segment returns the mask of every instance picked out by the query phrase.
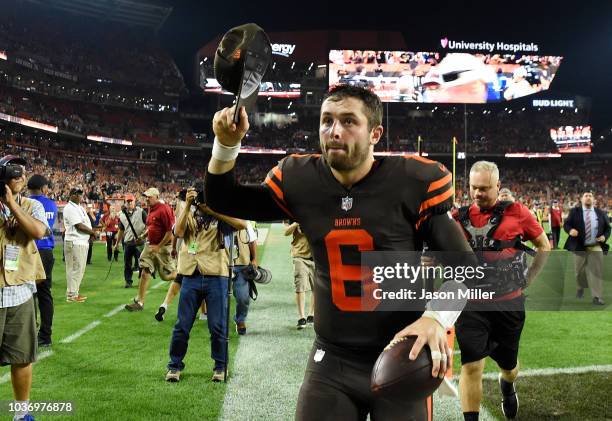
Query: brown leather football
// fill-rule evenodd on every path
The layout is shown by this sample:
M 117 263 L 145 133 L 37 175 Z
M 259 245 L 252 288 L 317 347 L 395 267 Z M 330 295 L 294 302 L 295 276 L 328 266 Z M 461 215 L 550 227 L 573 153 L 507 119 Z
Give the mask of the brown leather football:
M 408 336 L 387 347 L 378 357 L 371 374 L 371 391 L 377 396 L 413 401 L 422 400 L 431 395 L 441 385 L 442 379 L 431 376 L 432 362 L 429 346 L 425 345 L 413 361 L 409 359 L 409 354 L 417 336 Z

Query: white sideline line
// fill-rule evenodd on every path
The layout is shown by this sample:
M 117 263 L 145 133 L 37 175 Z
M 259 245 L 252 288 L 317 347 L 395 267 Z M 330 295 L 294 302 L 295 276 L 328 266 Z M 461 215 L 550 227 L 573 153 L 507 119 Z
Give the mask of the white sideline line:
M 118 306 L 117 307 L 106 314 L 105 313 L 104 317 L 108 318 L 113 316 L 125 308 L 125 304 L 124 306 L 123 304 Z
M 71 335 L 61 340 L 60 339 L 60 343 L 70 343 L 72 342 L 84 334 L 93 329 L 100 324 L 101 324 L 101 321 L 97 320 L 95 320 L 83 328 Z
M 38 362 L 54 354 L 55 353 L 51 350 L 46 350 L 48 351 L 44 351 L 37 355 L 37 361 L 35 362 Z M 4 375 L 0 377 L 0 384 L 2 384 L 6 383 L 10 381 L 10 372 L 9 372 Z
M 264 245 L 265 242 L 269 232 L 269 229 L 267 228 L 258 228 L 257 230 L 258 234 L 257 241 L 257 245 Z
M 561 374 L 578 374 L 592 372 L 612 372 L 612 365 L 591 365 L 589 366 L 584 366 L 560 368 L 548 368 L 523 370 L 519 371 L 518 378 L 525 377 L 545 376 Z M 491 380 L 497 380 L 498 376 L 497 372 L 493 373 L 488 373 L 483 376 L 484 379 Z

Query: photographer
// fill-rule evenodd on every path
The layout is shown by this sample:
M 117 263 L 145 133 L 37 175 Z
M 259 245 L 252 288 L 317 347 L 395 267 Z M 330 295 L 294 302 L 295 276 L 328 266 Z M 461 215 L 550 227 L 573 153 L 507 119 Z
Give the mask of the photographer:
M 144 245 L 144 240 L 146 236 L 146 229 L 147 212 L 140 207 L 136 205 L 134 195 L 130 194 L 126 194 L 124 198 L 125 203 L 119 216 L 119 227 L 117 235 L 117 239 L 114 246 L 114 253 L 117 253 L 119 245 L 124 241 L 123 245 L 124 263 L 124 270 L 125 288 L 131 288 L 133 283 L 132 278 L 134 269 L 138 268 L 138 261 Z
M 20 195 L 26 183 L 25 170 L 26 161 L 13 155 L 8 155 L 0 159 L 0 211 L 0 245 L 2 253 L 0 276 L 0 318 L 4 321 L 0 326 L 0 365 L 11 365 L 11 376 L 14 398 L 19 403 L 28 403 L 32 380 L 32 364 L 36 359 L 37 346 L 35 309 L 33 294 L 36 290 L 35 281 L 46 279 L 44 268 L 35 243 L 49 233 L 44 208 L 40 202 Z M 15 419 L 23 419 L 28 411 L 20 411 L 15 414 Z
M 225 338 L 227 322 L 228 266 L 229 262 L 228 249 L 234 230 L 247 229 L 245 221 L 218 214 L 206 206 L 203 195 L 194 189 L 189 189 L 186 196 L 186 205 L 178 220 L 174 229 L 175 235 L 183 240 L 178 259 L 178 273 L 183 275 L 178 308 L 178 318 L 173 330 L 169 353 L 170 357 L 165 381 L 178 382 L 184 366 L 183 360 L 186 355 L 189 337 L 198 309 L 204 299 L 207 303 L 208 311 L 208 327 L 211 337 L 211 357 L 215 362 L 212 380 L 217 382 L 225 380 L 225 366 L 227 359 L 225 352 Z
M 89 247 L 95 238 L 95 233 L 92 227 L 91 219 L 81 204 L 83 192 L 80 188 L 71 188 L 69 196 L 69 201 L 63 209 L 63 218 L 65 230 L 64 248 L 65 252 L 67 287 L 67 302 L 83 302 L 88 298 L 79 294 L 80 287 L 85 271 Z

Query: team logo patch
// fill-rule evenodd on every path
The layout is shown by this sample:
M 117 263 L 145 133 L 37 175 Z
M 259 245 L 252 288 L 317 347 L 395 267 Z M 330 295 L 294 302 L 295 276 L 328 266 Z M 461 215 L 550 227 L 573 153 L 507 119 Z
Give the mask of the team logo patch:
M 317 349 L 317 350 L 315 353 L 314 358 L 313 358 L 315 362 L 321 362 L 325 354 L 325 351 L 321 349 Z
M 349 211 L 352 207 L 353 203 L 353 199 L 354 198 L 346 196 L 348 197 L 343 197 L 341 200 L 341 209 L 345 211 Z

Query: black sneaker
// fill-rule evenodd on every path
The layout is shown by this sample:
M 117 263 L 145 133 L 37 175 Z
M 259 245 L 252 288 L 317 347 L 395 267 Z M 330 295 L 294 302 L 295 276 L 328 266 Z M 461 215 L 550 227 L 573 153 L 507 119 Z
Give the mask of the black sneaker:
M 126 282 L 124 287 L 127 289 L 128 288 L 132 288 L 133 284 L 132 282 Z
M 297 325 L 297 329 L 299 330 L 303 329 L 307 327 L 307 323 L 306 319 L 302 318 L 300 320 L 299 318 Z
M 158 310 L 154 317 L 158 322 L 162 322 L 164 319 L 164 315 L 166 311 L 166 309 L 164 306 L 160 306 L 158 309 Z
M 52 344 L 52 343 L 49 339 L 49 341 L 38 340 L 38 347 L 41 348 L 50 348 Z
M 517 415 L 518 411 L 519 405 L 518 397 L 514 385 L 514 383 L 510 383 L 504 380 L 501 376 L 500 373 L 498 378 L 502 395 L 502 405 L 501 403 L 502 412 L 507 419 L 515 419 Z
M 306 320 L 308 324 L 313 324 L 314 322 L 314 318 L 311 314 L 310 316 L 308 316 Z

